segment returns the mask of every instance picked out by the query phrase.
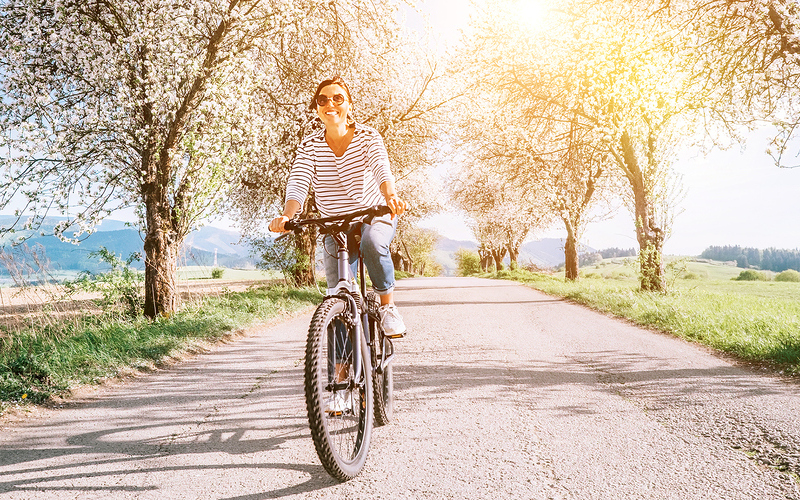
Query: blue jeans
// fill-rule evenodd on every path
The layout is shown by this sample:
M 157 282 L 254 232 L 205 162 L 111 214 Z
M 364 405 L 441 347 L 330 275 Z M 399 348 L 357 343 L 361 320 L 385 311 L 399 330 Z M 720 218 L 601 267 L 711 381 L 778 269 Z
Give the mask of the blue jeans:
M 361 229 L 361 239 L 360 248 L 367 271 L 372 282 L 373 288 L 378 295 L 385 295 L 392 292 L 395 284 L 394 273 L 394 268 L 389 248 L 395 234 L 399 216 L 393 218 L 389 215 L 373 218 L 372 224 L 362 224 Z M 328 289 L 333 288 L 338 281 L 338 274 L 337 247 L 331 236 L 326 235 L 323 242 L 324 248 L 323 255 Z M 349 259 L 352 275 L 355 276 L 357 271 L 357 255 L 352 253 Z

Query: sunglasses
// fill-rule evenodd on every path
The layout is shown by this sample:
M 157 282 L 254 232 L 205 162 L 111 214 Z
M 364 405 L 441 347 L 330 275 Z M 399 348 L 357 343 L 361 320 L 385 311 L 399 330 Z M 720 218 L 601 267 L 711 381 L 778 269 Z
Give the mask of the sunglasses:
M 326 106 L 330 101 L 335 105 L 341 105 L 345 101 L 345 97 L 341 94 L 336 94 L 329 98 L 328 96 L 321 94 L 316 97 L 316 102 L 318 106 Z

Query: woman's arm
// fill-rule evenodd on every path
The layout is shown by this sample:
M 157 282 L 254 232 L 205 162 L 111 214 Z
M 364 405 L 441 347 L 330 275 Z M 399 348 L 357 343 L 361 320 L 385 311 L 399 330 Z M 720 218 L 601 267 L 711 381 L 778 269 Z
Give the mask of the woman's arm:
M 392 211 L 393 217 L 396 215 L 402 215 L 408 206 L 405 201 L 397 195 L 394 181 L 390 180 L 387 180 L 380 185 L 380 190 L 384 197 L 388 206 Z

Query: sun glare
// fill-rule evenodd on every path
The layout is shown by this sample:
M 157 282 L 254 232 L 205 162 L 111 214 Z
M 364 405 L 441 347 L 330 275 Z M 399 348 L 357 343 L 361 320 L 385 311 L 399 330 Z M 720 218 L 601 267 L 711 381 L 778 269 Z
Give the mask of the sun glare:
M 542 0 L 510 0 L 510 9 L 516 16 L 518 22 L 529 29 L 534 30 L 540 28 L 544 21 L 546 12 L 545 6 Z

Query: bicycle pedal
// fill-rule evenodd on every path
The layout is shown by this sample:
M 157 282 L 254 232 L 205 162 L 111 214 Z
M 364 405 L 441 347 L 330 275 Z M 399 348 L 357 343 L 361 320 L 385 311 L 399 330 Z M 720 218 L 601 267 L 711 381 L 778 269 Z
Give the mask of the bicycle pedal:
M 390 335 L 386 334 L 385 337 L 392 340 L 398 339 L 402 339 L 403 338 L 407 335 L 407 331 L 400 334 Z

